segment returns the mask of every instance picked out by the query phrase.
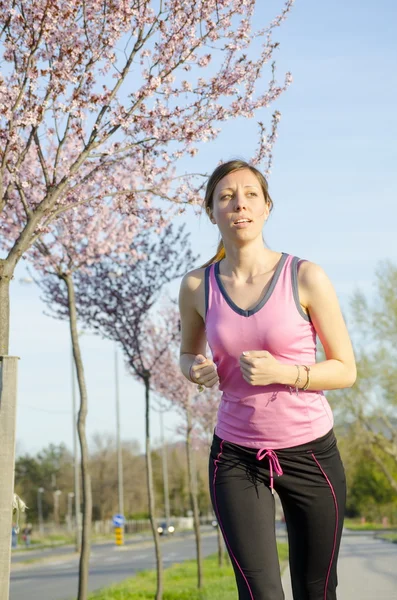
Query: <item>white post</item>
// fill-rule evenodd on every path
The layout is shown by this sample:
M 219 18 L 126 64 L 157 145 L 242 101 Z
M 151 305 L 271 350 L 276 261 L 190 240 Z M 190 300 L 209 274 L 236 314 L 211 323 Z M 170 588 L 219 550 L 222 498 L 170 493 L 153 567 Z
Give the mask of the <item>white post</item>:
M 6 356 L 0 356 L 0 600 L 9 600 L 10 565 L 11 553 L 11 535 L 13 515 L 13 495 L 14 489 L 15 455 L 16 412 L 17 400 L 17 373 L 18 357 Z

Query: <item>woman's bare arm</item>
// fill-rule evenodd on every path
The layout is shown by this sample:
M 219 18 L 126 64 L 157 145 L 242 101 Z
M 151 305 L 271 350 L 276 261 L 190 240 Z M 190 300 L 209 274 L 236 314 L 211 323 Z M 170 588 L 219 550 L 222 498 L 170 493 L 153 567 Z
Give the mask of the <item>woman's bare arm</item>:
M 348 331 L 342 313 L 336 293 L 332 284 L 322 267 L 309 261 L 301 263 L 298 274 L 299 286 L 302 291 L 301 300 L 308 310 L 312 321 L 325 352 L 326 360 L 311 366 L 309 390 L 327 390 L 351 387 L 355 383 L 357 374 L 354 352 Z M 280 383 L 292 386 L 296 380 L 297 370 L 294 365 L 281 365 L 281 372 Z M 306 375 L 304 371 L 301 375 L 306 382 Z
M 204 273 L 203 269 L 197 269 L 186 274 L 183 279 L 181 284 L 179 296 L 179 306 L 181 325 L 180 367 L 183 374 L 187 379 L 191 380 L 190 376 L 191 368 L 195 382 L 199 382 L 207 387 L 211 387 L 217 383 L 218 379 L 215 366 L 212 360 L 205 357 L 207 343 L 205 331 L 205 325 L 202 317 L 198 311 L 198 300 L 203 298 L 204 277 Z

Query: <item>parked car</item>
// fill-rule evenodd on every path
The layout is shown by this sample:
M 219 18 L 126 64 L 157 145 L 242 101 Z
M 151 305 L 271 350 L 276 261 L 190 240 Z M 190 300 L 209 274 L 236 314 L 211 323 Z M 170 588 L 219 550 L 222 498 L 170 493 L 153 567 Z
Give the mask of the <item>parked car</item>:
M 174 525 L 170 524 L 168 525 L 168 529 L 167 527 L 167 523 L 165 522 L 161 522 L 158 527 L 156 531 L 160 534 L 158 535 L 172 535 L 175 531 L 175 529 Z

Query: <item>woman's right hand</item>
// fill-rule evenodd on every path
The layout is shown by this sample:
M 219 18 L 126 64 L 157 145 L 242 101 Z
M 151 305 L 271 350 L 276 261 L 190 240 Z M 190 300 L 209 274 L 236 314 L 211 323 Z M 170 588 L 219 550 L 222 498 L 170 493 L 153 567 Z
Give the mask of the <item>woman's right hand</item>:
M 190 369 L 190 375 L 193 382 L 201 385 L 205 387 L 210 388 L 219 383 L 219 378 L 217 372 L 216 366 L 212 360 L 208 359 L 201 354 L 197 354 L 195 358 L 193 363 Z

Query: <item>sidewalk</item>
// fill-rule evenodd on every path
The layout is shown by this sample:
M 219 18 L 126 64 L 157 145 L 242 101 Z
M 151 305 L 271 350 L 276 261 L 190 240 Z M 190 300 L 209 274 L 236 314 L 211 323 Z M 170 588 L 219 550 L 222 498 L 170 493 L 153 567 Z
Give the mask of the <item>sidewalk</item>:
M 338 583 L 337 594 L 338 600 L 397 600 L 397 544 L 375 539 L 370 535 L 366 536 L 349 533 L 343 534 L 338 564 Z M 285 600 L 293 600 L 291 588 L 289 568 L 283 574 L 283 586 L 285 594 Z

